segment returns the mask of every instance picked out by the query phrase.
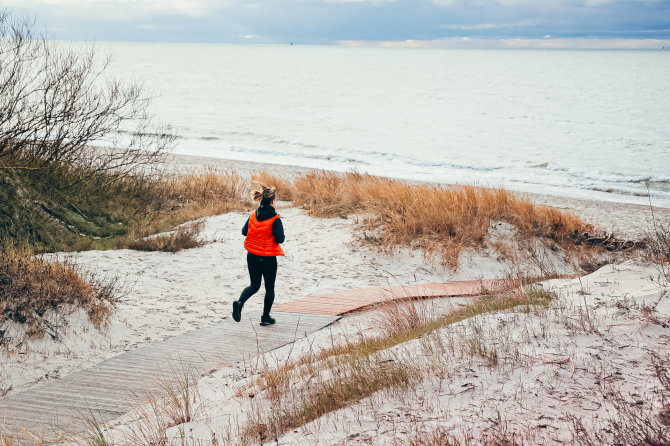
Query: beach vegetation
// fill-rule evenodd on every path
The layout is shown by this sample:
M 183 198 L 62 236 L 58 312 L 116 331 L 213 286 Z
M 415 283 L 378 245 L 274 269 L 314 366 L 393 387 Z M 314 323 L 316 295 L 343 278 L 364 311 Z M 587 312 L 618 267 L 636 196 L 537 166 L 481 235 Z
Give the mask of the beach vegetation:
M 651 229 L 646 232 L 646 238 L 649 248 L 650 260 L 659 267 L 659 271 L 666 280 L 670 282 L 670 220 L 658 220 L 654 217 Z
M 117 179 L 104 172 L 85 176 L 80 173 L 88 167 L 75 167 L 64 163 L 46 170 L 0 169 L 0 293 L 3 313 L 0 323 L 0 338 L 9 338 L 3 327 L 9 321 L 25 325 L 30 337 L 49 333 L 55 339 L 59 330 L 51 318 L 70 315 L 77 306 L 87 312 L 95 326 L 102 327 L 110 315 L 116 298 L 121 292 L 116 281 L 103 279 L 84 269 L 35 255 L 50 251 L 125 248 L 173 252 L 203 245 L 199 234 L 205 224 L 201 221 L 174 227 L 192 219 L 234 210 L 248 209 L 250 205 L 245 200 L 247 182 L 234 173 L 206 170 L 167 176 L 147 177 L 132 175 Z M 8 159 L 0 159 L 0 165 Z
M 277 199 L 281 201 L 292 201 L 294 197 L 294 188 L 291 180 L 278 176 L 266 171 L 258 170 L 251 173 L 251 181 L 275 188 Z
M 15 437 L 9 434 L 6 430 L 6 428 L 4 420 L 3 419 L 2 425 L 0 428 L 0 446 L 15 446 L 16 442 L 16 441 Z
M 99 54 L 94 45 L 79 45 L 49 40 L 47 36 L 36 32 L 34 20 L 27 18 L 15 18 L 11 10 L 3 8 L 0 13 L 0 108 L 4 111 L 0 117 L 0 159 L 24 160 L 26 162 L 10 166 L 15 169 L 46 170 L 59 167 L 63 164 L 90 168 L 79 172 L 84 176 L 104 172 L 112 178 L 122 178 L 135 171 L 154 169 L 175 139 L 167 127 L 153 124 L 149 110 L 150 97 L 139 82 L 123 82 L 109 74 L 110 59 Z
M 157 176 L 130 175 L 117 179 L 105 173 L 93 174 L 82 180 L 77 180 L 87 168 L 63 164 L 48 170 L 31 171 L 10 169 L 0 169 L 0 243 L 11 240 L 21 240 L 33 246 L 38 252 L 125 248 L 135 246 L 147 248 L 139 241 L 150 235 L 171 230 L 177 225 L 203 217 L 229 212 L 250 209 L 247 197 L 248 181 L 232 171 L 219 171 L 212 169 Z M 186 234 L 182 228 L 181 239 Z M 163 245 L 156 245 L 160 251 Z
M 109 74 L 110 60 L 99 55 L 94 45 L 59 43 L 35 32 L 34 20 L 14 18 L 10 9 L 0 9 L 0 173 L 0 294 L 2 305 L 0 340 L 9 338 L 4 326 L 10 322 L 25 325 L 28 337 L 50 334 L 55 340 L 60 334 L 60 323 L 52 318 L 69 316 L 77 308 L 84 309 L 95 327 L 102 327 L 109 317 L 118 292 L 115 281 L 104 282 L 74 266 L 33 256 L 44 252 L 126 248 L 174 252 L 203 245 L 198 235 L 204 225 L 199 222 L 173 229 L 185 222 L 216 214 L 248 208 L 248 179 L 242 180 L 237 173 L 206 169 L 169 174 L 165 168 L 166 155 L 176 139 L 168 127 L 154 124 L 149 108 L 151 99 L 140 83 L 120 81 Z M 152 238 L 147 236 L 172 231 Z
M 391 444 L 443 445 L 474 444 L 536 444 L 551 439 L 584 444 L 665 444 L 670 417 L 667 355 L 651 353 L 649 388 L 640 394 L 629 383 L 627 373 L 638 368 L 620 371 L 621 362 L 609 363 L 610 358 L 596 361 L 579 349 L 580 344 L 590 346 L 598 339 L 610 339 L 612 327 L 629 326 L 636 316 L 628 312 L 615 319 L 612 310 L 619 305 L 594 303 L 593 297 L 599 294 L 577 285 L 569 296 L 560 299 L 543 286 L 510 276 L 510 291 L 455 301 L 408 298 L 375 307 L 369 327 L 350 332 L 345 327 L 326 342 L 308 341 L 302 354 L 268 352 L 238 368 L 240 382 L 232 388 L 220 381 L 214 401 L 203 400 L 189 392 L 164 390 L 153 406 L 145 404 L 139 424 L 128 427 L 134 431 L 123 444 L 180 444 L 249 444 L 290 443 L 295 433 L 300 438 L 318 438 L 321 429 L 347 432 L 352 440 L 367 441 L 377 422 L 377 431 Z M 521 417 L 512 410 L 507 419 L 501 407 L 525 410 L 528 400 L 544 391 L 567 404 L 565 417 L 558 419 L 561 407 L 538 419 Z M 603 409 L 596 414 L 576 409 L 585 388 L 595 391 L 587 399 Z M 144 441 L 142 435 L 149 433 L 145 420 L 162 421 L 159 435 Z M 174 424 L 188 419 L 200 426 L 207 424 L 212 431 L 196 433 L 194 426 Z M 488 385 L 501 386 L 500 404 Z M 578 387 L 575 392 L 556 394 L 568 384 Z M 453 413 L 467 413 L 468 419 L 454 422 Z M 184 401 L 190 401 L 189 416 L 183 416 Z M 459 409 L 461 403 L 483 410 Z M 168 408 L 170 400 L 177 401 L 175 412 Z M 238 399 L 225 409 L 230 397 L 234 395 Z M 609 353 L 618 351 L 617 343 L 610 345 Z M 643 304 L 638 317 L 647 318 Z
M 384 251 L 392 251 L 401 247 L 422 250 L 427 257 L 438 257 L 446 264 L 457 267 L 460 254 L 465 250 L 487 246 L 489 229 L 493 223 L 502 222 L 512 225 L 519 240 L 542 239 L 553 245 L 571 247 L 587 233 L 595 228 L 570 212 L 534 204 L 529 200 L 507 190 L 467 186 L 446 186 L 419 184 L 352 172 L 344 174 L 325 171 L 314 171 L 295 178 L 292 187 L 282 183 L 293 203 L 306 209 L 316 217 L 346 217 L 353 214 L 361 215 L 358 231 L 362 240 Z M 271 181 L 270 174 L 257 174 L 258 178 Z
M 482 331 L 475 322 L 468 336 L 448 337 L 448 341 L 434 334 L 459 322 L 473 319 L 481 315 L 506 311 L 532 312 L 535 306 L 547 307 L 553 298 L 552 294 L 537 286 L 528 285 L 512 293 L 485 296 L 471 304 L 451 311 L 444 315 L 431 314 L 420 309 L 418 300 L 392 302 L 381 308 L 379 335 L 371 337 L 360 336 L 355 339 L 347 338 L 343 341 L 321 350 L 317 354 L 308 353 L 293 361 L 288 361 L 271 368 L 265 362 L 254 385 L 258 390 L 252 393 L 265 395 L 271 406 L 265 409 L 262 398 L 254 398 L 258 403 L 252 405 L 242 436 L 248 444 L 276 440 L 288 431 L 296 429 L 327 414 L 364 399 L 382 390 L 394 392 L 404 391 L 425 379 L 429 371 L 445 374 L 444 355 L 468 357 L 479 356 L 492 366 L 506 358 L 518 358 L 518 354 L 509 346 L 495 346 L 480 338 Z M 407 342 L 418 340 L 434 360 L 422 364 L 414 354 L 411 361 L 397 349 Z M 296 394 L 294 386 L 306 380 L 310 383 L 302 391 Z M 248 394 L 250 389 L 246 389 L 238 394 Z
M 0 9 L 0 121 L 0 242 L 20 240 L 36 248 L 37 252 L 116 248 L 149 234 L 168 230 L 186 221 L 239 207 L 241 195 L 236 189 L 240 184 L 237 174 L 207 170 L 166 174 L 165 159 L 176 138 L 167 126 L 155 124 L 149 110 L 151 99 L 140 83 L 122 81 L 109 74 L 110 59 L 99 54 L 94 45 L 74 44 L 52 41 L 35 31 L 32 19 L 16 19 L 10 9 Z
M 66 316 L 80 310 L 85 311 L 91 323 L 98 328 L 102 328 L 109 319 L 120 296 L 116 279 L 106 280 L 99 279 L 94 273 L 81 271 L 78 267 L 64 262 L 55 262 L 33 255 L 31 248 L 24 245 L 6 245 L 0 252 L 0 344 L 21 344 L 25 338 L 49 336 L 56 340 L 60 339 L 67 324 Z M 25 330 L 11 329 L 12 324 L 20 324 Z
M 402 440 L 393 442 L 393 446 L 399 446 L 405 444 L 411 446 L 460 446 L 463 444 L 446 429 L 438 427 L 427 431 L 423 430 L 419 432 L 415 432 L 410 438 L 403 438 Z M 506 445 L 506 443 L 499 443 L 502 445 Z
M 157 392 L 153 391 L 148 393 L 133 409 L 132 414 L 134 419 L 133 428 L 125 435 L 123 444 L 149 446 L 165 446 L 168 444 L 167 431 L 170 426 L 170 419 L 162 398 Z
M 179 367 L 171 366 L 171 375 L 159 378 L 156 388 L 148 389 L 137 394 L 137 401 L 132 411 L 134 421 L 131 429 L 124 433 L 123 440 L 116 443 L 125 445 L 164 446 L 171 444 L 168 437 L 168 429 L 195 420 L 199 415 L 201 397 L 197 388 L 197 374 L 195 370 L 187 366 Z
M 114 437 L 105 429 L 104 425 L 94 411 L 91 411 L 80 418 L 85 427 L 84 431 L 78 434 L 66 434 L 65 436 L 74 439 L 73 443 L 79 446 L 114 446 L 115 444 Z
M 302 426 L 326 414 L 342 408 L 384 389 L 406 389 L 418 380 L 421 372 L 418 368 L 404 362 L 392 360 L 380 360 L 367 356 L 343 361 L 331 361 L 327 364 L 334 373 L 327 379 L 317 380 L 307 393 L 293 399 L 288 395 L 289 401 L 277 398 L 269 411 L 264 411 L 259 408 L 251 413 L 241 437 L 251 444 L 276 440 L 289 431 Z
M 651 353 L 651 362 L 653 370 L 654 391 L 654 398 L 650 401 L 643 401 L 638 394 L 629 394 L 613 384 L 608 384 L 601 389 L 603 397 L 612 407 L 603 426 L 595 429 L 582 418 L 574 415 L 570 416 L 576 445 L 585 446 L 592 446 L 606 444 L 610 444 L 658 446 L 670 444 L 670 372 L 670 356 Z
M 375 337 L 355 339 L 348 339 L 343 343 L 320 349 L 318 354 L 302 356 L 277 368 L 264 367 L 256 383 L 260 389 L 268 391 L 269 395 L 278 395 L 288 387 L 291 377 L 290 371 L 307 366 L 309 370 L 314 370 L 313 365 L 330 358 L 343 357 L 361 358 L 369 356 L 423 336 L 459 322 L 481 315 L 515 308 L 519 311 L 527 313 L 541 307 L 547 308 L 553 295 L 537 285 L 520 286 L 509 293 L 484 295 L 476 300 L 473 304 L 464 306 L 439 316 L 420 307 L 421 299 L 414 298 L 393 301 L 379 307 L 380 316 L 375 319 L 377 329 L 380 335 Z
M 162 224 L 178 224 L 203 217 L 250 209 L 251 201 L 248 197 L 250 189 L 248 178 L 240 176 L 237 172 L 229 170 L 224 171 L 208 167 L 203 169 L 163 175 L 152 183 L 150 200 L 154 205 L 155 210 L 151 213 L 149 221 L 136 225 L 147 231 L 155 231 Z M 157 221 L 152 228 L 151 221 Z
M 162 394 L 166 412 L 170 421 L 169 426 L 175 426 L 192 421 L 198 416 L 197 408 L 197 404 L 200 398 L 197 388 L 197 375 L 196 371 L 188 367 L 184 367 L 178 368 L 172 367 L 172 376 L 168 379 L 161 379 L 159 385 Z
M 190 223 L 181 225 L 176 229 L 168 233 L 149 236 L 141 239 L 133 240 L 128 243 L 128 248 L 143 251 L 159 251 L 175 253 L 184 249 L 188 249 L 196 247 L 203 246 L 204 242 L 198 237 L 204 226 L 203 220 Z

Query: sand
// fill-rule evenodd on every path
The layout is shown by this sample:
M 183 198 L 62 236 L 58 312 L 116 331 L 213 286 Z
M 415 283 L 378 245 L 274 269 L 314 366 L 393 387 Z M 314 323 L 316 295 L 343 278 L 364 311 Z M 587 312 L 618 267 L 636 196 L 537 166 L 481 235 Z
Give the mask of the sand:
M 241 229 L 247 217 L 247 213 L 230 213 L 205 219 L 203 235 L 207 245 L 174 254 L 125 250 L 97 251 L 51 255 L 97 272 L 101 277 L 119 277 L 126 288 L 107 329 L 101 332 L 91 326 L 83 314 L 74 314 L 58 341 L 48 339 L 24 344 L 19 350 L 0 351 L 0 394 L 20 391 L 40 381 L 59 378 L 111 356 L 207 325 L 230 316 L 231 304 L 248 282 Z M 311 217 L 304 211 L 280 202 L 277 206 L 286 230 L 285 257 L 280 259 L 275 302 L 280 303 L 313 294 L 389 284 L 393 285 L 500 277 L 510 271 L 511 265 L 491 251 L 464 255 L 458 270 L 452 270 L 415 252 L 380 253 L 362 245 L 356 233 L 355 219 L 320 219 Z M 637 237 L 648 225 L 649 209 L 641 206 L 533 195 L 532 200 L 575 211 L 579 215 L 625 237 Z M 180 156 L 171 161 L 175 169 L 196 168 L 207 166 L 235 169 L 244 174 L 261 169 L 287 176 L 302 174 L 306 169 L 295 167 Z M 608 285 L 616 297 L 626 293 L 634 297 L 645 294 L 644 275 L 651 272 L 647 266 L 627 264 L 614 271 L 633 274 L 632 285 Z M 569 273 L 574 271 L 573 266 L 563 261 L 558 254 L 549 252 L 558 272 Z M 248 300 L 246 309 L 261 309 L 263 302 L 263 291 Z M 670 215 L 670 209 L 660 209 L 655 211 L 657 219 Z M 551 286 L 574 288 L 576 282 L 559 282 Z M 537 267 L 531 259 L 526 259 L 528 272 Z M 616 284 L 616 277 L 609 274 L 607 283 Z M 344 320 L 343 327 L 352 325 Z M 333 433 L 328 438 L 340 438 Z M 505 231 L 494 227 L 492 231 Z
M 97 251 L 48 255 L 96 272 L 100 278 L 119 278 L 124 291 L 108 330 L 101 333 L 87 323 L 85 315 L 77 314 L 59 342 L 47 339 L 24 345 L 20 354 L 6 355 L 0 367 L 0 376 L 5 376 L 5 386 L 17 391 L 41 380 L 62 377 L 78 369 L 92 365 L 107 357 L 161 340 L 230 317 L 232 303 L 249 283 L 241 229 L 248 217 L 247 213 L 237 212 L 206 218 L 202 238 L 208 243 L 204 246 L 174 253 L 144 252 L 129 250 Z M 281 303 L 310 295 L 390 284 L 395 285 L 498 277 L 507 273 L 508 265 L 498 261 L 495 253 L 464 256 L 461 268 L 454 271 L 435 261 L 426 261 L 420 252 L 400 252 L 389 255 L 370 250 L 356 239 L 353 219 L 322 219 L 310 217 L 303 209 L 278 207 L 286 232 L 285 257 L 279 259 L 275 303 Z M 263 309 L 263 288 L 246 303 L 245 309 Z M 572 272 L 567 265 L 565 272 Z
M 543 282 L 540 286 L 556 294 L 549 310 L 490 313 L 472 318 L 437 331 L 443 345 L 466 345 L 474 338 L 498 352 L 496 362 L 470 353 L 460 354 L 440 353 L 435 340 L 417 339 L 395 346 L 381 354 L 379 360 L 439 370 L 426 373 L 419 383 L 406 390 L 390 389 L 379 392 L 282 435 L 276 440 L 267 437 L 267 444 L 292 445 L 373 445 L 407 444 L 440 433 L 452 435 L 463 444 L 489 444 L 497 439 L 515 440 L 520 444 L 573 444 L 577 434 L 573 424 L 577 419 L 591 432 L 603 429 L 616 413 L 611 392 L 618 392 L 630 405 L 643 407 L 641 414 L 656 417 L 660 408 L 659 386 L 651 360 L 652 353 L 670 359 L 670 295 L 667 282 L 659 281 L 658 270 L 634 260 L 617 265 L 608 265 L 581 279 L 560 279 Z M 379 320 L 385 313 L 374 310 L 348 315 L 330 327 L 266 355 L 265 362 L 251 359 L 247 364 L 224 368 L 201 378 L 195 392 L 197 402 L 191 410 L 196 419 L 168 429 L 169 445 L 209 444 L 214 437 L 223 445 L 239 443 L 239 428 L 257 411 L 270 411 L 273 404 L 267 392 L 256 384 L 261 370 L 295 360 L 305 353 L 316 355 L 322 348 L 363 335 L 368 338 L 380 335 Z M 421 311 L 437 316 L 468 302 L 466 298 L 428 300 L 416 304 Z M 295 375 L 284 399 L 302 401 L 318 379 L 314 373 L 306 378 Z M 115 420 L 105 434 L 120 440 L 136 427 L 134 415 L 127 415 Z M 643 311 L 644 307 L 656 309 L 650 314 Z
M 663 287 L 649 277 L 657 277 L 656 271 L 647 265 L 628 262 L 621 265 L 609 265 L 582 279 L 549 281 L 543 285 L 559 296 L 548 314 L 517 314 L 506 312 L 481 316 L 440 331 L 442 339 L 450 339 L 450 334 L 463 338 L 471 337 L 473 327 L 479 327 L 484 343 L 497 346 L 500 356 L 497 364 L 472 356 L 457 358 L 448 366 L 453 374 L 442 380 L 429 375 L 417 387 L 405 392 L 383 392 L 323 417 L 281 437 L 279 444 L 390 444 L 394 441 L 404 444 L 436 432 L 450 433 L 463 442 L 469 439 L 476 445 L 503 438 L 525 444 L 574 443 L 573 419 L 580 420 L 590 432 L 605 428 L 610 419 L 617 419 L 611 392 L 619 392 L 628 404 L 643 406 L 644 412 L 655 418 L 660 410 L 659 383 L 654 376 L 651 353 L 670 358 L 670 296 L 666 282 Z M 423 347 L 420 341 L 412 341 L 394 348 L 396 355 L 417 362 Z M 639 311 L 645 306 L 656 307 L 656 323 Z M 584 319 L 582 310 L 588 306 L 591 310 L 590 319 Z M 189 432 L 189 426 L 182 426 L 182 431 Z

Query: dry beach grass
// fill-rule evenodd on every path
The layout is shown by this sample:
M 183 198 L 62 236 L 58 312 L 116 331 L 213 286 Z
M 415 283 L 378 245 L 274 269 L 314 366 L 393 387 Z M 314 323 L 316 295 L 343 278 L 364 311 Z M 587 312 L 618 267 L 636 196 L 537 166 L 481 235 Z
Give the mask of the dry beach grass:
M 188 249 L 203 246 L 204 242 L 198 239 L 198 236 L 202 230 L 204 223 L 200 221 L 190 223 L 181 225 L 176 229 L 166 234 L 159 234 L 132 241 L 128 243 L 128 248 L 143 251 L 162 251 L 175 253 L 184 249 Z
M 403 391 L 417 384 L 440 368 L 440 356 L 432 356 L 432 360 L 424 364 L 390 352 L 396 347 L 413 340 L 424 339 L 429 343 L 436 339 L 431 334 L 450 325 L 478 316 L 516 308 L 529 313 L 536 305 L 547 306 L 552 296 L 540 288 L 531 285 L 512 294 L 484 296 L 474 303 L 441 315 L 427 312 L 413 300 L 389 303 L 382 309 L 379 318 L 379 335 L 371 338 L 365 337 L 345 338 L 343 342 L 320 350 L 317 354 L 308 354 L 274 368 L 265 363 L 253 387 L 239 390 L 239 395 L 260 394 L 259 403 L 253 407 L 241 435 L 247 444 L 278 440 L 285 433 L 298 428 L 327 414 L 364 399 L 382 390 Z M 454 355 L 459 348 L 461 355 L 479 356 L 497 365 L 499 351 L 476 337 L 447 345 L 440 342 L 427 348 L 436 353 Z M 311 383 L 297 394 L 292 389 L 306 380 Z M 264 408 L 262 401 L 266 398 L 271 406 Z
M 254 171 L 252 180 L 277 187 L 280 199 L 292 201 L 294 205 L 302 206 L 318 217 L 339 217 L 352 215 L 358 224 L 354 226 L 358 239 L 373 247 L 388 252 L 407 248 L 421 250 L 427 258 L 438 258 L 444 263 L 456 268 L 462 251 L 474 251 L 491 246 L 501 252 L 500 242 L 491 243 L 487 236 L 492 223 L 503 221 L 513 226 L 517 243 L 538 239 L 550 247 L 574 248 L 573 235 L 593 228 L 572 214 L 544 206 L 538 206 L 507 191 L 463 186 L 445 187 L 411 184 L 405 182 L 356 173 L 340 174 L 322 171 L 313 171 L 289 180 L 264 171 Z M 249 209 L 250 180 L 233 171 L 204 168 L 156 177 L 138 177 L 130 175 L 116 180 L 108 201 L 102 203 L 106 213 L 113 222 L 132 209 L 137 213 L 127 221 L 125 234 L 101 240 L 109 248 L 113 247 L 174 252 L 203 245 L 199 236 L 203 222 L 182 223 L 217 214 Z M 41 298 L 23 300 L 28 310 L 13 318 L 18 321 L 32 320 Z M 46 265 L 43 261 L 24 253 L 21 262 L 11 264 L 13 268 L 27 268 L 27 264 Z M 82 282 L 71 274 L 61 274 L 63 282 L 69 280 L 74 290 L 82 286 Z M 18 251 L 7 247 L 3 259 L 7 268 Z M 10 295 L 16 283 L 7 280 L 2 284 L 0 292 Z M 75 178 L 82 175 L 64 168 L 59 179 Z M 51 262 L 47 268 L 71 271 L 70 267 Z M 87 312 L 89 303 L 74 297 L 71 305 L 81 305 Z M 24 294 L 37 296 L 43 290 L 27 287 Z M 111 283 L 102 287 L 109 296 L 116 293 Z M 97 323 L 100 319 L 99 310 L 89 312 Z M 83 215 L 91 215 L 87 210 L 78 214 L 84 226 Z M 38 284 L 41 273 L 30 273 Z M 8 270 L 7 277 L 22 272 Z M 4 314 L 15 314 L 8 308 Z M 88 234 L 79 238 L 93 239 Z M 599 252 L 596 246 L 592 251 Z
M 152 186 L 149 199 L 154 205 L 158 217 L 157 221 L 145 226 L 138 224 L 137 232 L 148 234 L 153 233 L 156 229 L 167 224 L 176 222 L 181 223 L 209 216 L 247 209 L 250 205 L 250 201 L 247 195 L 250 188 L 247 178 L 241 176 L 235 171 L 224 171 L 211 168 L 205 168 L 200 170 L 162 176 L 155 180 Z
M 277 186 L 278 196 L 306 209 L 318 217 L 344 217 L 354 214 L 361 214 L 363 239 L 385 251 L 392 251 L 398 248 L 421 249 L 427 257 L 437 256 L 446 264 L 457 266 L 460 253 L 465 250 L 479 248 L 485 245 L 491 223 L 501 221 L 514 225 L 520 237 L 545 239 L 564 247 L 574 246 L 574 235 L 593 231 L 593 226 L 584 222 L 573 214 L 546 206 L 540 206 L 503 189 L 492 189 L 469 186 L 454 186 L 448 187 L 414 184 L 402 181 L 356 173 L 341 174 L 325 171 L 314 171 L 294 178 L 292 184 L 266 172 L 255 173 L 254 178 L 267 184 Z
M 85 310 L 94 326 L 101 329 L 112 313 L 119 292 L 115 280 L 105 282 L 98 280 L 94 274 L 83 272 L 78 268 L 64 263 L 50 262 L 34 256 L 31 250 L 24 246 L 6 245 L 0 253 L 0 302 L 2 302 L 2 312 L 0 316 L 0 345 L 7 343 L 20 344 L 23 340 L 22 335 L 28 338 L 48 335 L 55 339 L 60 337 L 64 322 L 63 316 L 81 309 Z M 17 334 L 8 329 L 9 323 L 22 324 L 24 331 L 19 339 L 14 339 Z

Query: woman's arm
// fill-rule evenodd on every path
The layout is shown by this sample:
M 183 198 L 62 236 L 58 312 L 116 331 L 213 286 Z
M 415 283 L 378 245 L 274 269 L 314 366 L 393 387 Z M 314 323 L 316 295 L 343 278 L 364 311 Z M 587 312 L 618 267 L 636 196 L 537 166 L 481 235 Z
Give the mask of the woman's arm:
M 242 234 L 245 236 L 247 236 L 248 230 L 248 226 L 250 217 L 248 217 L 248 218 L 242 229 Z
M 273 223 L 272 227 L 272 231 L 275 241 L 280 244 L 284 242 L 285 238 L 283 227 L 283 225 L 280 218 L 277 218 Z

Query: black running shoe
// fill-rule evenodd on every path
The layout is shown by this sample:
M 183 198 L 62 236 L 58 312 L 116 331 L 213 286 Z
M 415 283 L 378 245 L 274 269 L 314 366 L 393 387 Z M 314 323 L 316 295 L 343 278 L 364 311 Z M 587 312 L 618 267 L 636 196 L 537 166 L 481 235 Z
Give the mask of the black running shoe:
M 241 313 L 243 304 L 239 301 L 234 301 L 233 304 L 233 310 L 232 315 L 233 319 L 237 322 L 240 322 L 241 318 Z
M 269 316 L 262 316 L 261 319 L 260 325 L 263 326 L 265 326 L 275 324 L 275 319 Z

